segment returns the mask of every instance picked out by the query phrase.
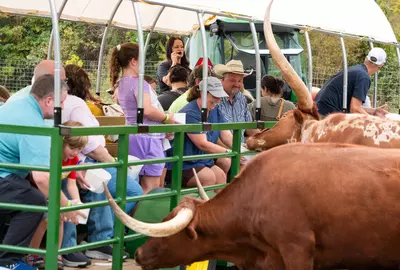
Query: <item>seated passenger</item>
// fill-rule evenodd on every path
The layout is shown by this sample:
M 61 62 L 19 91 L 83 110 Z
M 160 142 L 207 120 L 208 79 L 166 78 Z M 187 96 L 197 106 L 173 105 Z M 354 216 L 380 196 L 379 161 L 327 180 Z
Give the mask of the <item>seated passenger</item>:
M 54 115 L 54 76 L 47 74 L 36 79 L 31 91 L 26 96 L 12 102 L 8 102 L 0 108 L 0 124 L 11 125 L 18 123 L 19 125 L 45 127 L 44 119 L 52 119 Z M 50 172 L 30 171 L 20 169 L 0 168 L 0 201 L 6 203 L 23 204 L 44 206 L 49 193 L 50 181 Z M 50 163 L 50 137 L 19 134 L 0 133 L 0 162 L 48 167 Z M 11 223 L 1 244 L 23 247 L 28 246 L 37 227 L 43 219 L 44 214 L 40 212 L 30 212 L 8 209 L 0 209 L 0 227 L 4 225 L 6 216 L 11 216 Z M 1 251 L 0 256 L 0 268 L 13 269 L 35 269 L 22 262 L 23 254 L 12 251 Z M 74 222 L 78 219 L 79 211 L 61 212 L 61 217 L 66 221 Z M 67 95 L 67 87 L 65 83 L 60 81 L 61 88 L 60 103 L 62 108 Z M 61 191 L 60 196 L 60 205 L 64 207 L 72 204 Z
M 265 75 L 262 79 L 261 84 L 262 91 L 261 106 L 261 114 L 260 121 L 276 121 L 280 119 L 283 114 L 290 110 L 294 110 L 295 106 L 292 102 L 285 100 L 282 98 L 284 83 L 284 81 L 278 78 L 269 75 Z M 255 120 L 256 104 L 256 100 L 249 105 L 252 116 Z
M 203 77 L 202 68 L 201 64 L 200 66 L 196 66 L 190 74 L 187 80 L 187 88 L 189 89 L 193 87 L 197 87 L 202 79 Z M 190 91 L 187 91 L 173 101 L 168 110 L 168 112 L 172 113 L 176 113 L 180 111 L 184 106 L 188 104 L 188 100 L 187 99 Z M 208 72 L 208 76 L 215 76 L 215 74 L 209 67 Z
M 77 165 L 79 160 L 77 156 L 88 142 L 88 136 L 64 136 L 62 163 L 62 166 L 70 166 Z M 78 187 L 76 181 L 76 171 L 62 173 L 62 184 L 67 186 L 67 193 L 71 195 L 71 205 L 81 204 Z M 45 212 L 45 216 L 37 228 L 32 238 L 30 245 L 31 248 L 39 248 L 45 233 L 46 233 L 48 221 L 47 214 Z M 45 261 L 43 257 L 35 254 L 32 254 L 27 256 L 26 260 L 29 265 L 35 268 L 44 269 L 45 267 Z M 60 249 L 63 241 L 63 229 L 64 223 L 62 219 L 60 219 L 59 238 L 59 244 L 58 248 Z M 72 121 L 63 123 L 64 126 L 83 126 L 80 122 Z M 58 270 L 60 270 L 64 268 L 61 254 L 58 257 Z M 90 263 L 90 260 L 79 265 L 79 267 L 84 267 Z M 74 220 L 73 224 L 78 224 L 78 220 Z M 70 222 L 72 221 L 66 220 L 64 222 Z
M 226 174 L 230 167 L 230 158 L 219 158 L 215 163 L 214 159 L 192 160 L 183 162 L 182 185 L 185 187 L 195 187 L 196 184 L 192 168 L 195 168 L 201 183 L 205 186 L 226 183 L 227 178 Z M 232 133 L 228 130 L 221 131 L 214 130 L 206 132 L 191 132 L 185 134 L 183 156 L 222 153 L 232 151 L 217 144 L 219 137 L 223 143 L 229 147 L 232 147 Z M 207 106 L 208 112 L 207 123 L 225 123 L 226 121 L 216 108 L 222 97 L 227 97 L 220 80 L 215 77 L 209 77 L 207 81 Z M 186 124 L 197 124 L 201 122 L 201 87 L 196 86 L 191 88 L 188 98 L 189 102 L 179 113 L 186 113 Z M 166 180 L 170 181 L 172 174 L 172 164 L 168 163 L 168 170 Z M 228 169 L 224 171 L 221 167 Z
M 80 122 L 86 127 L 96 127 L 100 124 L 90 110 L 83 98 L 90 95 L 88 87 L 83 87 L 91 83 L 79 84 L 78 81 L 84 81 L 87 74 L 79 69 L 67 69 L 68 84 L 70 88 L 70 92 L 65 101 L 62 117 L 64 122 L 71 120 Z M 89 214 L 88 221 L 88 242 L 92 242 L 110 239 L 113 237 L 114 216 L 110 206 L 92 208 Z M 88 138 L 88 143 L 78 155 L 80 162 L 92 163 L 111 162 L 116 160 L 110 155 L 105 147 L 106 143 L 104 135 L 90 135 Z M 85 252 L 86 257 L 81 251 L 63 255 L 63 261 L 65 266 L 72 267 L 78 267 L 88 261 L 88 257 L 94 259 L 108 260 L 112 258 L 112 245 L 94 248 Z M 73 224 L 64 223 L 64 231 L 63 248 L 72 247 L 77 245 L 76 228 Z M 126 180 L 127 182 L 127 196 L 135 196 L 142 195 L 142 190 L 137 180 L 128 176 Z M 107 199 L 105 193 L 98 193 L 87 191 L 81 189 L 81 197 L 83 202 L 93 202 Z M 111 193 L 115 198 L 116 192 L 117 169 L 114 167 L 104 169 L 111 174 L 111 179 L 107 185 Z M 130 202 L 126 204 L 126 212 L 130 213 L 138 202 Z M 81 174 L 77 173 L 77 180 L 82 181 Z M 124 254 L 123 259 L 128 258 Z M 64 186 L 63 190 L 68 193 Z M 79 85 L 81 87 L 73 87 Z
M 84 69 L 74 64 L 70 64 L 65 66 L 65 70 L 69 89 L 68 93 L 71 95 L 77 96 L 85 101 L 94 116 L 104 116 L 104 113 L 102 109 L 102 104 L 100 98 L 95 96 L 90 92 L 91 84 L 90 80 L 88 75 Z
M 158 100 L 162 106 L 164 110 L 165 111 L 169 111 L 168 110 L 171 105 L 176 99 L 187 91 L 187 79 L 189 74 L 187 69 L 180 65 L 176 65 L 170 68 L 169 75 L 170 73 L 169 79 L 172 89 L 169 91 L 165 91 L 161 93 L 158 97 Z

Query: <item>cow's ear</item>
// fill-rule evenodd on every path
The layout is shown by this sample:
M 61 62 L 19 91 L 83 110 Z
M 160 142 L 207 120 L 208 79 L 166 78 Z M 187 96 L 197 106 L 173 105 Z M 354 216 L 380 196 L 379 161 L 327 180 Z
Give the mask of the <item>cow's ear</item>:
M 187 234 L 190 239 L 195 240 L 197 239 L 198 235 L 195 229 L 195 222 L 192 222 L 187 226 L 186 231 Z
M 296 123 L 300 124 L 301 125 L 303 124 L 304 120 L 303 114 L 300 110 L 296 109 L 294 109 L 294 116 Z

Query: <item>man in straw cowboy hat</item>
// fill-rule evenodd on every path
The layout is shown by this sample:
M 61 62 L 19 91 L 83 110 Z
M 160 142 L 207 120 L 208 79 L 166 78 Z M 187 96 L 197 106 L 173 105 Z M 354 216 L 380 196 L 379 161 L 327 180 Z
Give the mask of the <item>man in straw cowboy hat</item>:
M 227 65 L 219 64 L 215 65 L 214 70 L 217 75 L 222 78 L 221 82 L 225 91 L 228 95 L 228 97 L 222 98 L 220 103 L 218 104 L 218 108 L 225 117 L 227 122 L 251 122 L 252 118 L 251 114 L 248 109 L 247 102 L 245 96 L 241 92 L 243 85 L 243 78 L 249 74 L 245 73 L 242 62 L 238 60 L 232 60 L 225 64 Z M 256 130 L 246 130 L 246 134 L 250 136 L 260 131 L 255 129 Z M 244 142 L 244 137 L 242 133 L 242 142 Z

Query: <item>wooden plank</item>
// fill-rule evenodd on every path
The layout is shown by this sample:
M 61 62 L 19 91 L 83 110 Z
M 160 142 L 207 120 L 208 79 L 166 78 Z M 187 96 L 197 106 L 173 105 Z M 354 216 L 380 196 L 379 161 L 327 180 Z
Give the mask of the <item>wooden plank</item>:
M 123 116 L 96 116 L 96 118 L 101 126 L 108 126 L 117 125 L 117 126 L 121 125 L 125 125 L 125 117 Z
M 100 126 L 117 126 L 121 125 L 124 126 L 125 124 L 125 117 L 123 116 L 96 116 L 96 118 L 98 121 Z M 116 157 L 118 152 L 118 142 L 113 143 L 109 142 L 108 141 L 105 147 L 107 149 L 111 156 Z

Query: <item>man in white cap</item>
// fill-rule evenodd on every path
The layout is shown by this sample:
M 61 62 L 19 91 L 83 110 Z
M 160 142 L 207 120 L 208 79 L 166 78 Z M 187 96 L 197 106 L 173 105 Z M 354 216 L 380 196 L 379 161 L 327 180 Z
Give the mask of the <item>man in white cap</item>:
M 219 111 L 224 115 L 227 122 L 252 122 L 252 117 L 250 112 L 248 109 L 246 97 L 240 91 L 243 85 L 243 78 L 249 74 L 245 73 L 242 62 L 238 60 L 230 60 L 226 65 L 220 64 L 215 65 L 214 71 L 218 76 L 222 78 L 221 82 L 225 91 L 228 96 L 221 99 L 221 101 L 218 105 Z M 251 136 L 252 135 L 259 132 L 259 130 L 246 130 L 247 135 Z M 244 137 L 242 134 L 242 142 L 244 142 Z
M 363 64 L 353 66 L 348 69 L 347 107 L 347 113 L 356 113 L 369 114 L 384 117 L 388 113 L 385 109 L 386 105 L 376 108 L 366 108 L 361 105 L 366 101 L 367 94 L 371 84 L 370 76 L 379 71 L 384 65 L 387 57 L 385 52 L 382 48 L 374 47 L 368 54 Z M 331 113 L 339 112 L 343 112 L 343 81 L 344 71 L 342 70 L 329 79 L 315 97 L 315 101 L 317 104 L 318 110 L 321 115 L 325 116 Z

